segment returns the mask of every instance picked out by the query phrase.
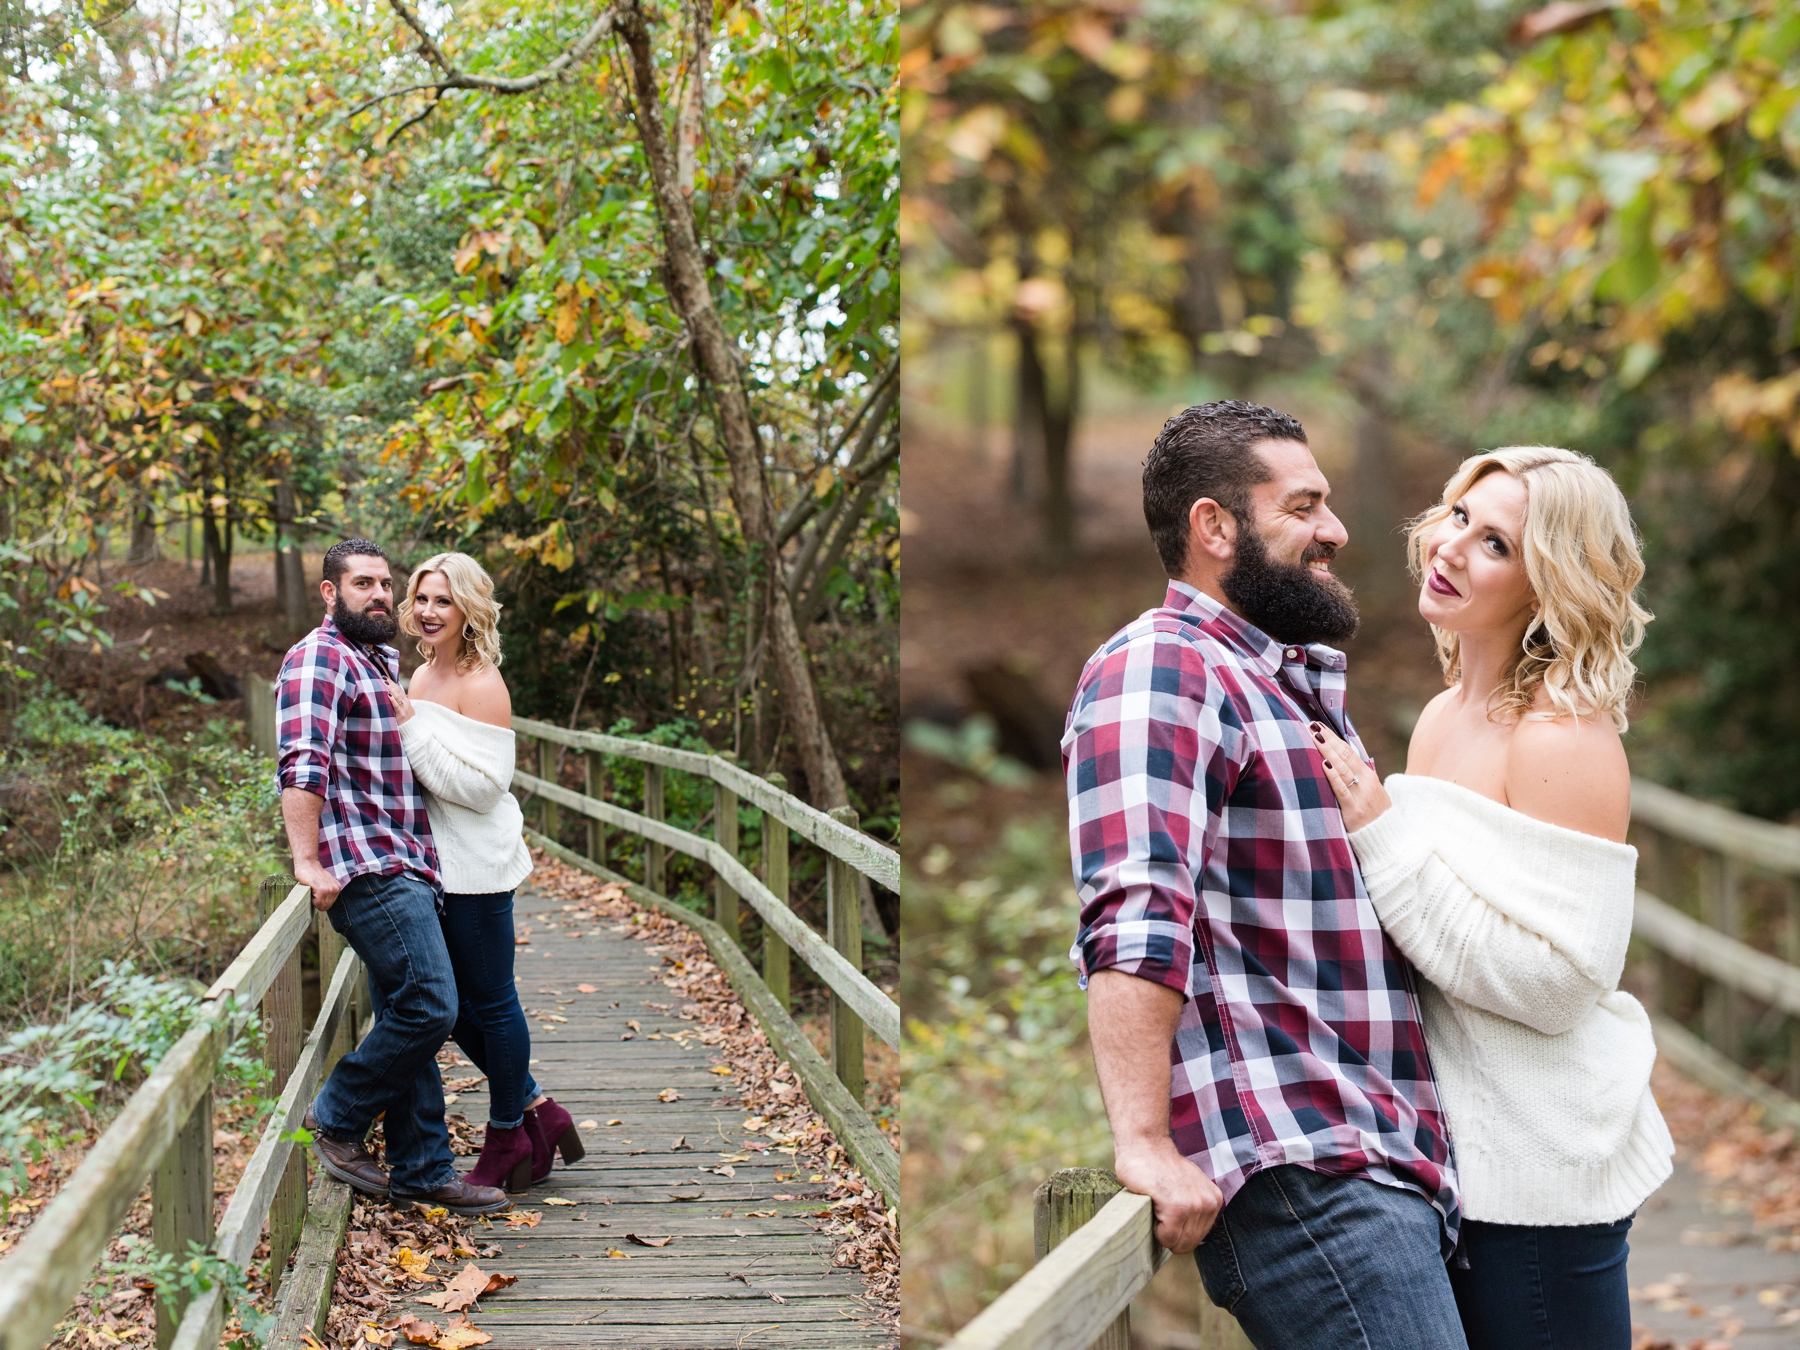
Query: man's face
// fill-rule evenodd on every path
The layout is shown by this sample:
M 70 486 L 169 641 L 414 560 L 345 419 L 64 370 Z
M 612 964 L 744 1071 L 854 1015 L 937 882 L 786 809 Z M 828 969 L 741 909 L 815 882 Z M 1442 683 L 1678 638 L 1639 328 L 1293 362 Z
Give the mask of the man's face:
M 1342 642 L 1354 634 L 1359 620 L 1353 598 L 1331 569 L 1336 551 L 1347 542 L 1347 532 L 1327 504 L 1330 489 L 1309 448 L 1299 442 L 1267 440 L 1253 447 L 1269 470 L 1269 480 L 1251 489 L 1252 521 L 1240 523 L 1232 569 L 1220 579 L 1220 586 L 1239 614 L 1282 643 Z
M 387 561 L 380 557 L 353 555 L 347 559 L 346 569 L 336 584 L 328 581 L 321 584 L 321 592 L 340 630 L 354 641 L 381 644 L 391 642 L 397 631 L 394 609 L 392 576 Z

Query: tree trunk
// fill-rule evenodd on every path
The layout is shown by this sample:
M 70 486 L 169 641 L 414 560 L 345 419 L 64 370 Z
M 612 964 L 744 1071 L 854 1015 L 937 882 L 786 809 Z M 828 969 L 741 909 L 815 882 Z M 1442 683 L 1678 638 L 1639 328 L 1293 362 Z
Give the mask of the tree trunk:
M 214 598 L 211 611 L 216 617 L 233 614 L 230 578 L 231 562 L 231 524 L 228 513 L 216 517 L 208 504 L 203 517 L 204 545 L 210 567 Z
M 1021 448 L 1028 448 L 1034 440 L 1042 460 L 1042 498 L 1039 503 L 1044 533 L 1044 551 L 1050 564 L 1061 567 L 1073 561 L 1076 551 L 1071 482 L 1071 444 L 1078 394 L 1079 374 L 1076 336 L 1072 333 L 1065 338 L 1063 389 L 1052 390 L 1041 347 L 1042 337 L 1027 317 L 1019 316 L 1013 320 L 1018 340 L 1018 418 Z
M 274 559 L 278 601 L 284 634 L 289 641 L 297 641 L 312 625 L 312 617 L 305 586 L 301 545 L 295 533 L 295 522 L 298 514 L 295 495 L 291 483 L 284 477 L 277 481 L 274 495 L 276 531 Z
M 847 787 L 820 710 L 807 656 L 780 571 L 779 553 L 774 544 L 774 521 L 762 472 L 763 452 L 742 381 L 737 345 L 726 334 L 711 297 L 689 198 L 682 192 L 676 158 L 668 136 L 650 42 L 649 19 L 640 0 L 628 0 L 620 11 L 618 30 L 630 52 L 637 127 L 651 173 L 666 250 L 664 276 L 670 299 L 685 322 L 698 366 L 711 391 L 719 435 L 729 466 L 733 501 L 760 575 L 763 601 L 769 608 L 769 649 L 787 718 L 793 730 L 814 804 L 823 808 L 847 804 Z
M 158 538 L 153 507 L 147 496 L 140 494 L 133 500 L 131 541 L 126 562 L 126 566 L 139 567 L 155 562 L 159 558 Z

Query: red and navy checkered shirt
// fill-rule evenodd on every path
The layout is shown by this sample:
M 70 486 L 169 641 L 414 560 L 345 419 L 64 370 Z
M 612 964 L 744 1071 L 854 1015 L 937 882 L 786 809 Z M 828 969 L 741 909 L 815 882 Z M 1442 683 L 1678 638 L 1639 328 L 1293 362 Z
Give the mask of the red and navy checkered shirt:
M 344 638 L 328 614 L 320 625 L 290 649 L 277 676 L 278 782 L 281 788 L 298 787 L 325 798 L 320 821 L 320 864 L 343 884 L 360 875 L 411 872 L 433 883 L 442 884 L 424 800 L 410 769 L 383 674 L 399 680 L 398 652 L 392 646 L 366 647 Z
M 1163 607 L 1146 612 L 1100 648 L 1084 669 L 1062 741 L 1081 926 L 1072 955 L 1084 977 L 1113 968 L 1168 986 L 1187 997 L 1171 1053 L 1171 1131 L 1178 1148 L 1219 1186 L 1227 1202 L 1259 1170 L 1285 1163 L 1414 1190 L 1439 1210 L 1448 1252 L 1461 1218 L 1446 1124 L 1429 1063 L 1411 967 L 1384 935 L 1367 894 L 1308 721 L 1326 720 L 1366 757 L 1344 709 L 1346 657 L 1326 645 L 1284 646 L 1191 587 L 1171 582 Z

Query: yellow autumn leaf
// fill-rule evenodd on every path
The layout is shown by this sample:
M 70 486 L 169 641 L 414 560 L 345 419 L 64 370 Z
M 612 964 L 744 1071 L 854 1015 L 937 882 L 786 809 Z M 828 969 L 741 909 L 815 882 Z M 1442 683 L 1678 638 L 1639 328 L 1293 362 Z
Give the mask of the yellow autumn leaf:
M 616 1248 L 612 1248 L 607 1251 L 608 1258 L 619 1259 L 631 1259 L 629 1255 Z
M 570 295 L 555 311 L 554 330 L 558 342 L 566 344 L 572 340 L 578 328 L 581 306 L 576 296 Z
M 714 1065 L 709 1070 L 710 1073 L 723 1076 L 728 1076 L 732 1073 L 732 1069 L 728 1066 L 724 1065 Z
M 681 1099 L 681 1094 L 673 1088 L 666 1088 L 658 1093 L 658 1100 L 667 1103 L 671 1103 Z
M 392 1260 L 410 1279 L 424 1279 L 430 1264 L 429 1258 L 407 1246 L 402 1246 L 394 1252 Z

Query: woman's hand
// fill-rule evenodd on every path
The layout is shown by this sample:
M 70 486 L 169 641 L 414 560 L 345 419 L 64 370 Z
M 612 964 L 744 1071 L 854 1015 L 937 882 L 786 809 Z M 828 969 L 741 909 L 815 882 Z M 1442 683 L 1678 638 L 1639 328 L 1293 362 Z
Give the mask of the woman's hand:
M 397 723 L 404 724 L 414 715 L 414 707 L 407 693 L 393 679 L 383 676 L 395 709 Z
M 1347 833 L 1354 832 L 1371 823 L 1391 807 L 1391 800 L 1376 770 L 1326 724 L 1316 721 L 1309 724 L 1313 736 L 1322 751 L 1326 774 L 1337 797 Z

